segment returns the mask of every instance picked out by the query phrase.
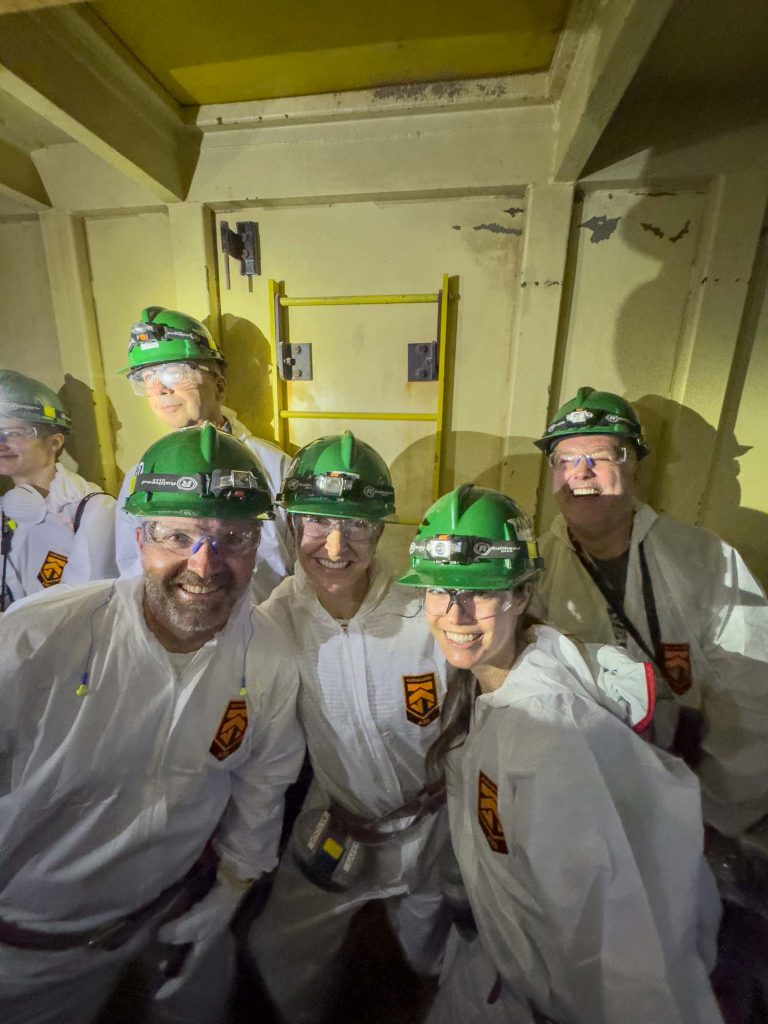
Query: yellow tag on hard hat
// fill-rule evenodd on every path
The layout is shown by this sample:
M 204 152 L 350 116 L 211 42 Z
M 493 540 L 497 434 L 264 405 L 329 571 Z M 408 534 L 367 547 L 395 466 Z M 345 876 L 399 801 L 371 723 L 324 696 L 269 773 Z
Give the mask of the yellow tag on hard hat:
M 50 406 L 44 405 L 43 408 L 43 414 L 50 418 L 55 418 L 56 412 L 54 408 Z

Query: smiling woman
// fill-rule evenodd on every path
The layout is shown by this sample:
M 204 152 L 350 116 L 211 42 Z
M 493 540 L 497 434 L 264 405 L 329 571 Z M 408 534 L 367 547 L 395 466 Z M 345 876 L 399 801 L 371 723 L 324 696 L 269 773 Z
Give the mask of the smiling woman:
M 652 721 L 652 670 L 611 647 L 591 649 L 525 616 L 533 584 L 543 565 L 528 520 L 513 500 L 496 492 L 465 484 L 441 498 L 427 511 L 411 548 L 411 568 L 398 582 L 423 589 L 426 623 L 458 675 L 449 684 L 441 734 L 428 755 L 428 765 L 445 768 L 452 838 L 476 924 L 476 934 L 464 927 L 453 934 L 429 1024 L 495 1021 L 531 1024 L 535 1021 L 646 1024 L 651 1020 L 696 1024 L 719 1024 L 721 1019 L 708 982 L 706 959 L 713 947 L 718 911 L 717 896 L 702 857 L 703 835 L 698 787 L 683 763 L 653 748 L 636 734 Z

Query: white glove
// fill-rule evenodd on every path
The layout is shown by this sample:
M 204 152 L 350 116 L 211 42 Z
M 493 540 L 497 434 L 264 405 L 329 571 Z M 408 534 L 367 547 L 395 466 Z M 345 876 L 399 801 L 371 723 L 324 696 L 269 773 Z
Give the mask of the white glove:
M 178 991 L 195 970 L 200 961 L 229 924 L 240 902 L 252 884 L 252 880 L 241 882 L 220 866 L 215 883 L 209 892 L 186 913 L 162 926 L 158 932 L 158 939 L 161 943 L 173 945 L 191 944 L 193 948 L 189 952 L 178 975 L 167 980 L 156 992 L 155 998 L 160 999 L 168 998 Z
M 596 697 L 600 703 L 636 731 L 644 731 L 652 720 L 656 695 L 655 676 L 652 666 L 645 662 L 637 662 L 621 649 L 609 645 L 584 644 L 582 651 L 592 671 L 597 690 Z

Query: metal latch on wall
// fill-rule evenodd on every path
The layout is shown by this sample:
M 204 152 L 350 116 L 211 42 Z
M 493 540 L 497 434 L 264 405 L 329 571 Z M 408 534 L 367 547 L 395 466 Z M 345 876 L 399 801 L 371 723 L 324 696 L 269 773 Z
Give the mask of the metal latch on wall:
M 253 275 L 261 275 L 261 261 L 259 231 L 258 224 L 254 222 L 236 222 L 237 232 L 232 231 L 226 221 L 222 221 L 220 227 L 221 247 L 224 258 L 224 269 L 225 289 L 230 290 L 230 277 L 229 258 L 238 259 L 240 266 L 240 275 L 249 277 L 249 287 L 251 286 Z
M 433 342 L 428 343 L 408 343 L 408 382 L 426 382 L 438 380 L 437 344 Z

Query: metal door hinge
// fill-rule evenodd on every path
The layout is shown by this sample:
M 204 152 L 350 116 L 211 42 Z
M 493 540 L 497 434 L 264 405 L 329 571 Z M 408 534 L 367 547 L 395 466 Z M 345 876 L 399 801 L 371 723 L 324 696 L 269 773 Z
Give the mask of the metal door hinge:
M 248 276 L 250 285 L 253 275 L 261 275 L 261 261 L 259 231 L 258 224 L 254 222 L 236 222 L 236 233 L 230 229 L 228 222 L 222 221 L 220 227 L 221 247 L 224 258 L 224 276 L 226 289 L 230 290 L 230 279 L 229 258 L 239 260 L 241 276 Z

